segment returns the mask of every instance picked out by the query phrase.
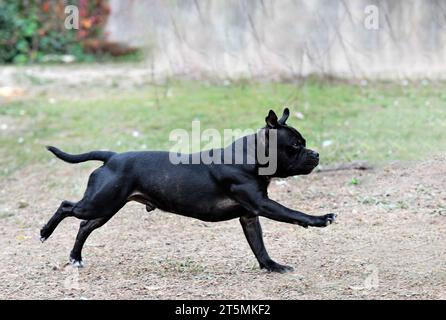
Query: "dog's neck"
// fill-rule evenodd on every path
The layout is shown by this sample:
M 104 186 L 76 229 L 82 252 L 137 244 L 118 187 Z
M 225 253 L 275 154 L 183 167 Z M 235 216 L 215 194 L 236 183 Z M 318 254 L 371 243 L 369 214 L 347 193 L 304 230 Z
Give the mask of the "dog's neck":
M 265 174 L 259 175 L 259 169 L 264 168 L 269 166 L 269 162 L 265 162 L 265 160 L 260 161 L 259 156 L 269 159 L 270 153 L 271 153 L 269 139 L 269 128 L 261 128 L 257 133 L 241 137 L 229 145 L 224 150 L 224 152 L 232 152 L 232 157 L 233 163 L 235 163 L 236 153 L 243 152 L 243 163 L 242 165 L 246 167 L 248 171 L 252 171 L 252 172 L 268 181 L 275 177 L 275 174 Z

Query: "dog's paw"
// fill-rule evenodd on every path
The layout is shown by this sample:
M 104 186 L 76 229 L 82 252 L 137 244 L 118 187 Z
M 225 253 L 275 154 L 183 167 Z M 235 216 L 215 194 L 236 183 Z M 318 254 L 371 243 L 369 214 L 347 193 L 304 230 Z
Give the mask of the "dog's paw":
M 69 262 L 73 267 L 82 268 L 84 267 L 84 264 L 82 260 L 78 260 L 71 257 L 69 258 Z
M 325 227 L 333 223 L 336 219 L 337 215 L 333 213 L 329 213 L 331 214 L 321 215 L 323 216 L 314 217 L 311 221 L 310 226 L 315 227 Z
M 329 213 L 331 214 L 327 214 L 324 216 L 325 220 L 325 226 L 327 226 L 331 224 L 336 221 L 337 215 L 333 213 Z
M 45 226 L 41 228 L 40 233 L 40 240 L 42 243 L 47 240 L 49 236 L 48 231 L 46 227 L 47 226 Z
M 280 264 L 273 261 L 271 261 L 263 265 L 261 265 L 262 270 L 263 268 L 270 272 L 285 273 L 291 272 L 294 271 L 294 268 L 289 266 L 283 265 Z
M 336 219 L 337 215 L 333 213 L 329 213 L 331 214 L 322 215 L 322 216 L 313 217 L 310 223 L 310 226 L 315 227 L 325 227 L 333 223 Z

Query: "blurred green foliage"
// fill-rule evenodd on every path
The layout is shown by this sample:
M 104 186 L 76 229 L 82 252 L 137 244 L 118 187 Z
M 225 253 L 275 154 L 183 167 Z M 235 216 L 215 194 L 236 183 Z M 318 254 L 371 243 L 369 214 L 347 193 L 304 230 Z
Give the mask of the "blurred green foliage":
M 100 36 L 103 22 L 108 13 L 107 8 L 103 9 L 98 5 L 105 5 L 96 1 L 88 3 L 74 1 L 69 2 L 81 6 L 85 3 L 85 9 L 81 11 L 81 20 L 82 24 L 80 30 L 66 29 L 64 23 L 66 16 L 64 12 L 66 1 L 50 1 L 38 0 L 34 1 L 18 0 L 0 0 L 0 63 L 11 63 L 22 64 L 32 62 L 58 62 L 58 58 L 62 55 L 71 55 L 77 61 L 93 61 L 93 54 L 84 52 L 83 41 L 88 38 L 96 38 Z
M 30 61 L 40 62 L 46 54 L 73 54 L 77 56 L 82 53 L 82 49 L 76 41 L 75 31 L 71 30 L 50 30 L 47 32 L 42 32 L 45 23 L 39 19 L 38 12 L 38 2 L 31 2 L 0 0 L 0 63 L 26 63 Z

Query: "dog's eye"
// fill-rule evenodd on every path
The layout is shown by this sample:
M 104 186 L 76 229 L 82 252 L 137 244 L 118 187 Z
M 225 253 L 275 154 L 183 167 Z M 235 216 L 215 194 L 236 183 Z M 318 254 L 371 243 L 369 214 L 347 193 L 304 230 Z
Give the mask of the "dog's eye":
M 295 149 L 300 149 L 301 147 L 301 145 L 297 143 L 296 143 L 291 146 Z

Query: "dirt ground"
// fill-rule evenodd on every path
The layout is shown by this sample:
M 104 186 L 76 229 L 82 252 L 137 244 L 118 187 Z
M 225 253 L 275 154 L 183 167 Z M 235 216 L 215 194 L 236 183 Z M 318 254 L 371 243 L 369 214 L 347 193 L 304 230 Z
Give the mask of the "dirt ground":
M 259 269 L 237 220 L 219 223 L 207 223 L 159 211 L 146 212 L 143 205 L 130 203 L 108 223 L 90 236 L 84 249 L 85 268 L 78 269 L 66 264 L 79 224 L 75 218 L 67 218 L 43 245 L 38 238 L 39 229 L 49 219 L 62 199 L 75 200 L 82 194 L 91 165 L 72 166 L 55 160 L 44 165 L 29 167 L 18 172 L 0 182 L 0 299 L 213 299 L 217 298 L 240 299 L 419 299 L 446 299 L 446 156 L 440 156 L 428 161 L 414 164 L 392 163 L 382 167 L 364 171 L 350 170 L 314 173 L 309 176 L 272 181 L 270 196 L 288 206 L 313 214 L 338 212 L 338 223 L 323 229 L 305 228 L 262 219 L 265 241 L 270 254 L 278 262 L 294 266 L 295 272 L 286 274 L 274 274 Z

